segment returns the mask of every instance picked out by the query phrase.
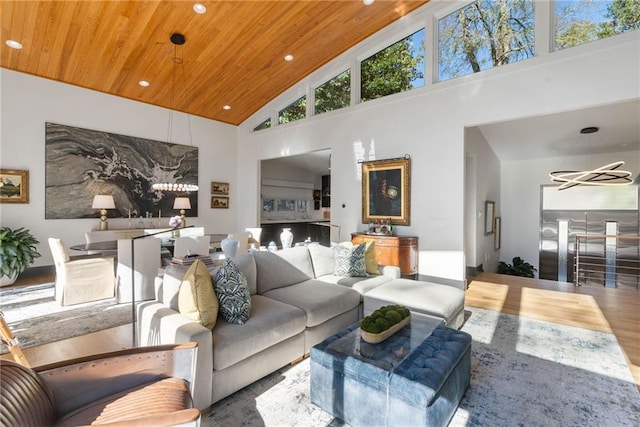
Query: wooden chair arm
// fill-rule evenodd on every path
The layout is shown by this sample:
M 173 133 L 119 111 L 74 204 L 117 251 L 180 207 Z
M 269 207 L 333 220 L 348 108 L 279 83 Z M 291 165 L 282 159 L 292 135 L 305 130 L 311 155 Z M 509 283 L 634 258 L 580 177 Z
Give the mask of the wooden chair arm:
M 20 346 L 18 339 L 14 335 L 7 324 L 2 311 L 0 309 L 0 341 L 7 346 L 15 361 L 23 366 L 27 367 L 31 367 L 24 354 Z

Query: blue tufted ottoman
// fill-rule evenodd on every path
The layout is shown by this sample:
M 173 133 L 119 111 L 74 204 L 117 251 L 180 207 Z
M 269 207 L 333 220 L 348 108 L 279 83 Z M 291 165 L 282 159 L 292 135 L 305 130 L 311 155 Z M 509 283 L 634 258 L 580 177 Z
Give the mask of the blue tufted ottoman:
M 467 333 L 443 326 L 440 319 L 413 319 L 410 324 L 382 343 L 374 345 L 361 341 L 357 323 L 311 348 L 311 402 L 352 426 L 398 426 L 402 425 L 443 426 L 448 424 L 469 384 L 471 368 L 470 364 L 471 336 Z

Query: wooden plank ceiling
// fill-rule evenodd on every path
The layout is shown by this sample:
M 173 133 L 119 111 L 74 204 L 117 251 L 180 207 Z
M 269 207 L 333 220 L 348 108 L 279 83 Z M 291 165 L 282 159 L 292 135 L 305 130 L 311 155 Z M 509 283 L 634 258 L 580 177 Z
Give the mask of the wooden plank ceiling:
M 240 123 L 279 94 L 321 66 L 372 34 L 427 2 L 429 0 L 379 0 L 366 7 L 361 0 L 328 1 L 200 1 L 208 8 L 205 14 L 196 14 L 192 8 L 195 1 L 20 1 L 1 0 L 0 5 L 2 44 L 0 59 L 1 67 L 75 85 L 236 125 Z M 183 33 L 187 42 L 181 47 L 174 46 L 169 39 L 174 32 Z M 9 39 L 19 41 L 24 47 L 20 50 L 9 49 L 4 42 Z M 174 55 L 183 59 L 183 66 L 173 64 Z M 149 80 L 150 86 L 145 88 L 137 84 L 141 80 Z M 287 53 L 295 56 L 289 63 L 282 59 Z M 224 105 L 232 106 L 230 110 L 223 110 Z

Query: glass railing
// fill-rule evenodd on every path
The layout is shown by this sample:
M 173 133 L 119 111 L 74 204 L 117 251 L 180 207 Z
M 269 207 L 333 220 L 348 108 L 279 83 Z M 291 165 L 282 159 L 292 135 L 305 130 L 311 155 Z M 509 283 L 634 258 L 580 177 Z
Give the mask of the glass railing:
M 640 289 L 640 236 L 635 236 L 611 234 L 578 234 L 575 241 L 574 276 L 574 284 L 579 285 L 596 285 L 608 287 L 614 287 Z

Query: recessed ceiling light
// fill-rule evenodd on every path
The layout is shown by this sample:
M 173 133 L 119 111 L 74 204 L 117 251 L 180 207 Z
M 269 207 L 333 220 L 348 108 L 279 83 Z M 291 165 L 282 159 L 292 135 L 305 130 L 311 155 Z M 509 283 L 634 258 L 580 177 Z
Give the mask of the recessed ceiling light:
M 224 105 L 223 108 L 225 110 L 230 110 L 231 108 L 232 107 L 228 105 Z
M 197 3 L 193 5 L 193 10 L 198 14 L 202 14 L 206 13 L 206 6 L 200 3 Z
M 138 84 L 143 87 L 147 87 L 151 84 L 147 81 L 143 80 L 140 80 Z
M 18 50 L 23 48 L 23 45 L 20 43 L 16 41 L 12 40 L 7 40 L 5 44 L 14 49 L 18 49 Z
M 375 0 L 363 0 L 363 4 L 367 6 L 373 4 Z
M 290 54 L 288 54 L 284 56 L 284 60 L 289 62 L 293 60 L 294 58 L 294 56 Z

